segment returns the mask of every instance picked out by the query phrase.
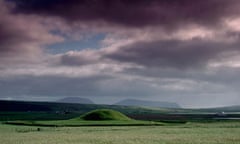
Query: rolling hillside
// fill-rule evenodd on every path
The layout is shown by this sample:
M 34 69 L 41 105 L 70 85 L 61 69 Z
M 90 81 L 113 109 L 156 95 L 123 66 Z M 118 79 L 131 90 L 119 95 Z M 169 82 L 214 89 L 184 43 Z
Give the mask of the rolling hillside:
M 132 106 L 110 105 L 85 104 L 55 103 L 57 102 L 35 102 L 13 101 L 8 101 L 0 100 L 0 121 L 17 120 L 61 120 L 70 119 L 76 117 L 93 110 L 100 109 L 110 109 L 118 111 L 134 119 L 141 120 L 185 120 L 207 120 L 215 118 L 219 112 L 223 112 L 224 111 L 227 115 L 227 117 L 240 117 L 240 106 L 223 107 L 219 108 L 203 109 L 193 109 L 171 108 L 164 108 L 148 107 Z

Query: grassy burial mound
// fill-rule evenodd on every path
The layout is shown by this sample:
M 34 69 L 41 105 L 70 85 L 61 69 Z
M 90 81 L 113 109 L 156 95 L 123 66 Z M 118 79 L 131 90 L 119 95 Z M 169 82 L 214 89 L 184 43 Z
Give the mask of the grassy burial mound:
M 96 109 L 98 110 L 94 110 L 75 118 L 67 120 L 44 121 L 9 121 L 5 123 L 8 124 L 20 125 L 37 126 L 54 126 L 52 127 L 61 126 L 141 126 L 160 125 L 164 125 L 164 123 L 149 121 L 144 121 L 134 120 L 119 112 L 114 110 L 108 109 Z
M 80 119 L 85 120 L 96 121 L 111 120 L 120 120 L 122 121 L 127 120 L 131 120 L 130 118 L 123 114 L 117 111 L 109 109 L 99 109 L 97 110 L 91 111 L 81 116 Z

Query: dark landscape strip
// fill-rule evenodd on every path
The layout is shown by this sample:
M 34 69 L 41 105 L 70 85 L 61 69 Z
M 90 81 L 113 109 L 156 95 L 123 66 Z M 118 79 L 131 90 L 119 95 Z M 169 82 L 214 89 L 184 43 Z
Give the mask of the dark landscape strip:
M 93 126 L 91 127 L 100 126 L 164 126 L 164 124 L 155 124 L 157 123 L 153 124 L 90 124 L 74 125 L 60 125 L 44 124 L 30 124 L 24 123 L 8 122 L 4 122 L 3 124 L 15 125 L 28 126 L 32 126 L 47 127 L 86 127 Z

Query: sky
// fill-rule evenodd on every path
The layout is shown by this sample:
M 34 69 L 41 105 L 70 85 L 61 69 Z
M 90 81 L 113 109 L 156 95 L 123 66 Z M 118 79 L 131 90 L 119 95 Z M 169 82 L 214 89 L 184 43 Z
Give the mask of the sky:
M 0 99 L 36 101 L 53 101 L 65 97 L 81 97 L 88 98 L 97 103 L 111 104 L 124 99 L 133 99 L 176 102 L 183 107 L 190 108 L 213 107 L 235 105 L 240 105 L 240 0 L 234 0 L 155 0 L 0 0 Z

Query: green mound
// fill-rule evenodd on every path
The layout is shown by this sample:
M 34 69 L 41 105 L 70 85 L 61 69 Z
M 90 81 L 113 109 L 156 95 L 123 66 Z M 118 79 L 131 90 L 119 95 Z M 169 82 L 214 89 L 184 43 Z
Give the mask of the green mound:
M 95 121 L 104 120 L 131 120 L 130 118 L 123 114 L 117 111 L 108 109 L 99 109 L 97 110 L 91 111 L 81 116 L 80 115 L 80 119 L 87 120 Z
M 165 124 L 161 122 L 147 121 L 134 120 L 119 112 L 114 110 L 106 109 L 98 109 L 93 111 L 92 111 L 85 114 L 79 117 L 74 118 L 65 120 L 56 120 L 32 121 L 31 120 L 27 121 L 8 121 L 4 123 L 7 124 L 18 125 L 33 126 L 41 126 L 54 127 L 69 126 L 73 127 L 74 126 L 160 126 L 165 125 Z

